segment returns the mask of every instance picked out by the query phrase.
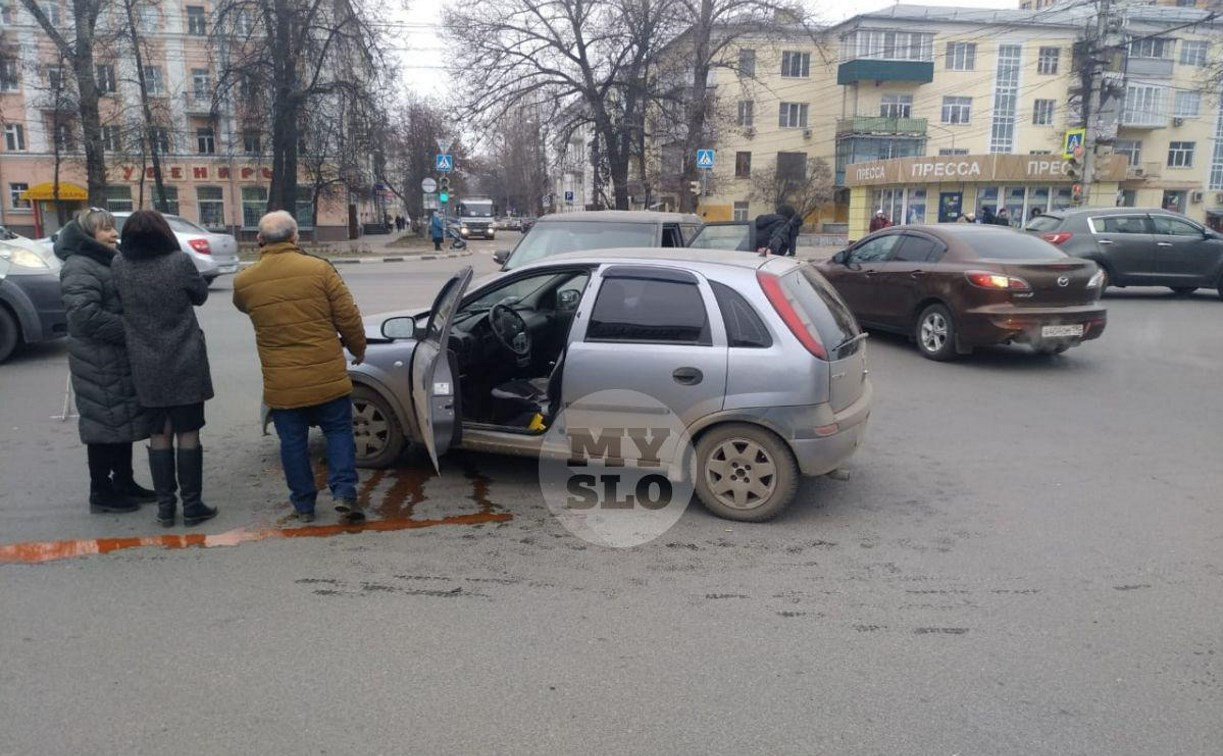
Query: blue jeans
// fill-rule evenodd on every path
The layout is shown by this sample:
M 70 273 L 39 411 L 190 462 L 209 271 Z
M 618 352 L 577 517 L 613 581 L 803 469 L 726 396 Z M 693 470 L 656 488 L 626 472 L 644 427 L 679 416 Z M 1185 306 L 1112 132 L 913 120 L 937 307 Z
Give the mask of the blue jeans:
M 320 405 L 286 410 L 271 409 L 271 416 L 280 439 L 282 464 L 294 508 L 299 512 L 313 512 L 317 493 L 308 451 L 309 426 L 319 426 L 325 435 L 329 486 L 333 499 L 356 499 L 358 479 L 355 466 L 355 446 L 352 428 L 352 409 L 350 396 L 344 396 Z

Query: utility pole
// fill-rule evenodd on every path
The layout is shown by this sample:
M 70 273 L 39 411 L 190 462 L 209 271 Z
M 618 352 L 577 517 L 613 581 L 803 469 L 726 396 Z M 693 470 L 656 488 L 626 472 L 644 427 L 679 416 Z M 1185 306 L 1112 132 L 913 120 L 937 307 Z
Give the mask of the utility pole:
M 1082 111 L 1083 115 L 1084 141 L 1081 204 L 1089 205 L 1096 172 L 1097 161 L 1102 135 L 1110 143 L 1115 137 L 1115 128 L 1103 130 L 1103 105 L 1106 94 L 1108 78 L 1106 74 L 1121 47 L 1123 18 L 1113 4 L 1113 0 L 1097 0 L 1098 11 L 1095 17 L 1094 29 L 1090 29 L 1083 58 L 1082 85 L 1084 90 Z

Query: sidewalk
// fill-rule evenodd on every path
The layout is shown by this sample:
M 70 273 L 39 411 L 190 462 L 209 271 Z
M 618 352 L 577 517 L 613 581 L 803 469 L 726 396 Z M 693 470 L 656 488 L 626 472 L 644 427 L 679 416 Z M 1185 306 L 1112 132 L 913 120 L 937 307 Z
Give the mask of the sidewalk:
M 442 251 L 435 251 L 431 242 L 410 232 L 397 232 L 389 234 L 366 235 L 358 239 L 329 242 L 312 243 L 307 241 L 301 244 L 302 251 L 327 259 L 334 264 L 353 264 L 387 262 L 401 262 L 415 260 L 431 260 L 466 257 L 473 254 L 471 249 L 454 250 L 443 244 Z M 241 266 L 251 265 L 257 258 L 257 249 L 253 245 L 243 244 L 240 249 Z M 400 239 L 411 240 L 413 244 L 395 245 Z

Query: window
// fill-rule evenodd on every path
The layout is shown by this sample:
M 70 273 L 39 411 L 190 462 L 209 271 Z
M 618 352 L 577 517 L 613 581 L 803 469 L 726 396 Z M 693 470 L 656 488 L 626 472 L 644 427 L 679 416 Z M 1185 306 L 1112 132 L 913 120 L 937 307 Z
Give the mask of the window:
M 243 150 L 245 154 L 252 155 L 257 155 L 261 153 L 261 134 L 258 130 L 252 129 L 248 129 L 243 132 Z
M 1018 110 L 1019 81 L 1021 65 L 1022 45 L 1005 44 L 998 47 L 996 76 L 989 149 L 991 153 L 1010 153 L 1014 150 L 1016 126 Z
M 969 150 L 965 148 L 941 148 L 937 151 L 939 156 L 961 156 L 969 154 Z
M 709 328 L 704 301 L 694 279 L 686 274 L 678 274 L 673 281 L 641 277 L 618 277 L 613 271 L 610 276 L 605 276 L 592 311 L 587 331 L 587 339 L 593 341 L 654 342 L 709 345 L 710 341 Z
M 56 150 L 63 152 L 72 152 L 75 148 L 75 144 L 74 133 L 70 123 L 59 123 L 54 125 L 53 132 L 53 139 Z
M 26 145 L 24 135 L 24 127 L 20 124 L 9 124 L 4 127 L 5 143 L 6 151 L 13 152 L 22 152 L 26 150 Z
M 179 191 L 177 186 L 165 185 L 163 182 L 163 187 L 165 199 L 166 213 L 172 215 L 179 215 Z M 150 207 L 160 209 L 156 202 L 156 185 L 149 188 L 149 197 Z
M 946 59 L 945 66 L 947 70 L 956 71 L 973 71 L 975 66 L 976 43 L 958 42 L 949 42 L 946 48 Z
M 210 75 L 208 69 L 201 69 L 197 68 L 191 70 L 192 82 L 192 96 L 194 100 L 198 102 L 207 101 L 211 99 Z
M 137 9 L 137 21 L 139 30 L 146 32 L 153 32 L 157 31 L 160 25 L 160 16 L 156 7 L 150 4 L 141 4 Z
M 782 102 L 779 107 L 779 127 L 784 128 L 806 128 L 808 123 L 808 105 L 804 103 L 790 103 Z
M 927 237 L 905 234 L 902 243 L 893 259 L 902 262 L 932 262 L 941 257 L 942 245 Z
M 266 187 L 242 187 L 241 191 L 242 201 L 242 222 L 243 228 L 254 229 L 258 227 L 259 220 L 266 213 L 268 191 Z
M 203 36 L 207 34 L 205 10 L 202 6 L 187 6 L 186 9 L 188 25 L 188 34 L 195 36 Z
M 1203 229 L 1187 221 L 1177 217 L 1158 214 L 1153 214 L 1149 217 L 1154 224 L 1154 234 L 1203 238 Z
M 749 203 L 746 201 L 734 201 L 732 220 L 737 221 L 749 221 Z
M 1101 233 L 1134 234 L 1146 234 L 1150 233 L 1146 220 L 1140 216 L 1106 216 L 1091 219 L 1091 225 Z
M 1195 142 L 1181 141 L 1173 141 L 1169 143 L 1167 166 L 1174 168 L 1188 168 L 1192 167 L 1195 148 Z
M 1165 87 L 1149 85 L 1127 85 L 1122 120 L 1122 125 L 1162 125 L 1166 118 L 1164 107 L 1163 95 Z
M 1114 142 L 1113 151 L 1118 154 L 1127 156 L 1129 166 L 1138 166 L 1140 161 L 1142 143 L 1141 140 L 1125 140 L 1119 139 Z
M 911 112 L 913 99 L 911 95 L 890 94 L 882 96 L 880 106 L 880 117 L 897 119 L 904 118 L 906 119 L 911 117 Z
M 1129 54 L 1131 58 L 1160 59 L 1170 58 L 1175 40 L 1166 38 L 1157 38 L 1147 37 L 1132 40 L 1129 47 Z
M 739 127 L 752 127 L 754 122 L 754 103 L 751 101 L 738 101 L 738 116 L 737 123 Z
M 1210 43 L 1207 41 L 1201 41 L 1189 40 L 1182 43 L 1179 62 L 1183 65 L 1198 67 L 1202 67 L 1207 66 Z
M 970 122 L 972 97 L 944 96 L 942 106 L 942 124 L 966 124 Z
M 48 66 L 45 71 L 48 89 L 53 92 L 57 92 L 63 89 L 65 81 L 64 74 L 64 70 L 62 66 Z
M 146 66 L 144 69 L 145 87 L 149 95 L 162 95 L 165 91 L 163 71 L 159 66 Z
M 739 51 L 738 72 L 740 76 L 747 77 L 754 77 L 755 73 L 756 51 L 753 49 L 747 49 L 741 48 Z
M 752 153 L 748 151 L 735 152 L 735 178 L 748 178 L 751 174 L 751 161 Z
M 781 76 L 784 78 L 808 78 L 810 75 L 810 53 L 806 53 L 790 51 L 783 51 L 782 55 Z
M 775 176 L 780 181 L 802 182 L 806 180 L 807 174 L 807 154 L 802 152 L 777 152 Z
M 1178 91 L 1175 95 L 1173 115 L 1177 117 L 1198 117 L 1200 114 L 1201 100 L 1201 96 L 1200 92 L 1192 91 Z
M 850 261 L 856 263 L 863 263 L 880 262 L 888 260 L 896 244 L 902 237 L 898 234 L 890 234 L 870 240 L 851 250 L 849 257 Z
M 112 212 L 131 212 L 134 208 L 131 195 L 131 187 L 124 185 L 110 185 L 105 188 L 106 204 L 106 209 Z
M 119 126 L 101 126 L 103 149 L 108 152 L 118 152 L 122 150 L 121 133 Z
M 728 346 L 742 348 L 769 348 L 773 342 L 768 330 L 753 307 L 743 296 L 733 289 L 719 282 L 710 281 L 727 332 Z
M 198 154 L 215 154 L 215 142 L 214 129 L 211 127 L 199 127 L 196 129 L 197 143 L 197 150 Z
M 933 33 L 927 33 L 875 30 L 858 30 L 842 37 L 841 56 L 843 60 L 862 59 L 933 61 Z
M 314 227 L 313 207 L 313 190 L 309 187 L 298 187 L 296 202 L 296 218 L 299 228 L 304 229 L 309 229 Z
M 1056 106 L 1056 100 L 1050 99 L 1038 99 L 1034 101 L 1033 114 L 1033 124 L 1038 125 L 1052 125 Z
M 61 9 L 57 2 L 42 2 L 37 4 L 50 22 L 52 26 L 60 26 L 62 23 Z
M 1038 55 L 1037 73 L 1044 75 L 1055 75 L 1058 73 L 1060 50 L 1058 47 L 1049 47 L 1043 46 L 1039 48 Z
M 1213 190 L 1223 190 L 1223 107 L 1216 117 L 1216 126 L 1209 178 L 1209 188 Z
M 249 37 L 253 30 L 252 18 L 250 12 L 245 9 L 240 9 L 234 17 L 234 31 L 237 36 L 241 38 Z
M 1030 150 L 1028 154 L 1031 155 L 1049 155 L 1053 154 L 1051 150 Z
M 28 183 L 9 183 L 10 209 L 19 210 L 27 210 L 31 209 L 32 205 L 30 200 L 21 198 L 21 194 L 27 191 L 29 187 Z
M 152 140 L 155 150 L 160 154 L 169 154 L 172 150 L 172 145 L 168 130 L 164 127 L 152 127 Z
M 114 66 L 110 64 L 101 64 L 95 66 L 95 81 L 98 93 L 101 95 L 113 93 L 117 91 L 117 85 Z
M 199 224 L 209 229 L 225 227 L 223 191 L 222 187 L 201 186 L 196 188 L 197 198 L 198 218 Z
M 9 92 L 17 91 L 20 87 L 19 61 L 13 58 L 6 58 L 0 61 L 0 91 Z

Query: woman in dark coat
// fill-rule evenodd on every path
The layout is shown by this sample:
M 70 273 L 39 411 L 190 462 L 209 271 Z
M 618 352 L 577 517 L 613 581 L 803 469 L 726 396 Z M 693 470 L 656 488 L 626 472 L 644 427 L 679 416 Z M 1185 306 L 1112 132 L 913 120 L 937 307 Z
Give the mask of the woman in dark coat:
M 54 253 L 64 261 L 61 271 L 61 291 L 67 315 L 69 338 L 69 365 L 80 417 L 79 436 L 87 446 L 90 475 L 90 512 L 98 513 L 135 511 L 141 502 L 155 501 L 154 492 L 136 485 L 132 470 L 132 443 L 148 437 L 147 424 L 133 384 L 122 317 L 122 307 L 114 286 L 111 267 L 118 237 L 113 216 L 105 210 L 89 209 L 59 231 Z
M 209 288 L 188 256 L 182 253 L 177 239 L 162 215 L 149 209 L 134 212 L 125 223 L 121 254 L 113 264 L 115 284 L 124 307 L 123 319 L 136 393 L 150 420 L 151 437 L 148 458 L 158 503 L 158 522 L 167 528 L 176 522 L 176 490 L 181 491 L 184 525 L 194 525 L 214 517 L 218 511 L 202 502 L 202 454 L 198 431 L 204 426 L 204 402 L 214 396 L 204 336 L 193 309 L 206 301 Z M 173 444 L 177 436 L 177 458 Z

